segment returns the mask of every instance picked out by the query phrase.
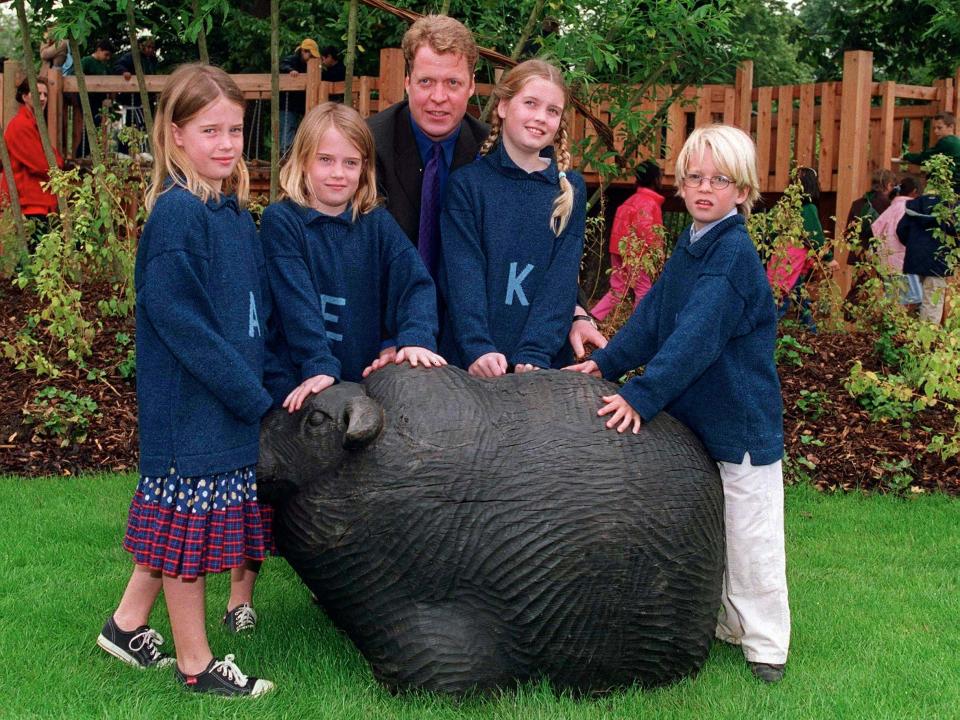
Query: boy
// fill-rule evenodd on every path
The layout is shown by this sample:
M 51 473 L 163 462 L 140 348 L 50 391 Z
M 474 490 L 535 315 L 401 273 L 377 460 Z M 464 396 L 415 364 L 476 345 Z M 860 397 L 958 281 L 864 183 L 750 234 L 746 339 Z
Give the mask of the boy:
M 956 128 L 956 118 L 952 113 L 942 112 L 934 116 L 931 130 L 936 142 L 933 147 L 918 153 L 905 153 L 902 158 L 893 158 L 893 162 L 903 162 L 920 165 L 934 155 L 941 154 L 950 157 L 953 162 L 953 184 L 954 190 L 960 192 L 960 138 L 955 134 Z
M 760 193 L 754 142 L 743 132 L 731 126 L 714 125 L 694 130 L 679 154 L 676 173 L 681 196 L 694 222 L 681 236 L 664 272 L 621 331 L 589 360 L 569 369 L 613 379 L 643 364 L 645 373 L 628 381 L 617 395 L 605 396 L 598 416 L 610 416 L 605 427 L 638 432 L 643 421 L 650 421 L 663 409 L 689 426 L 700 438 L 719 467 L 724 490 L 727 563 L 716 635 L 723 641 L 740 645 L 755 677 L 770 684 L 783 678 L 789 643 L 790 623 L 785 567 L 782 466 L 783 440 L 780 386 L 773 358 L 777 323 L 772 293 L 755 248 L 746 231 L 745 219 Z

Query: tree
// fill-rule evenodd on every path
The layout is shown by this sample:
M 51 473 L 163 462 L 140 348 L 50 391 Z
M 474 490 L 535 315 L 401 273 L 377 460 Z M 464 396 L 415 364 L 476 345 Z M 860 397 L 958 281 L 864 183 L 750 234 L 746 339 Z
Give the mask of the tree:
M 801 49 L 799 59 L 812 67 L 818 80 L 835 80 L 841 77 L 844 51 L 855 49 L 873 51 L 874 71 L 876 78 L 928 84 L 934 79 L 952 76 L 960 59 L 960 22 L 955 0 L 916 0 L 912 2 L 895 2 L 891 0 L 803 0 L 799 8 L 800 27 L 796 40 Z
M 785 0 L 739 0 L 734 7 L 737 30 L 734 54 L 738 60 L 752 60 L 754 64 L 754 85 L 766 86 L 812 82 L 814 78 L 813 68 L 799 59 L 800 48 L 795 39 L 799 34 L 801 27 L 800 20 Z M 728 83 L 733 78 L 727 77 L 722 80 Z

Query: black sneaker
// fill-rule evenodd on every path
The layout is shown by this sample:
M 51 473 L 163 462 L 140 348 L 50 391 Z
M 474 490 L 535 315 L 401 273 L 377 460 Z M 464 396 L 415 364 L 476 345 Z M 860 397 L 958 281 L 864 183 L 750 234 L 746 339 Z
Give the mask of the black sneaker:
M 235 634 L 239 633 L 250 632 L 255 629 L 257 621 L 257 614 L 250 604 L 246 603 L 242 603 L 224 615 L 222 622 L 230 632 Z
M 97 645 L 110 654 L 128 664 L 142 669 L 150 667 L 163 668 L 168 667 L 176 662 L 174 657 L 159 650 L 158 646 L 163 644 L 165 639 L 157 632 L 145 624 L 130 632 L 120 630 L 111 615 L 97 639 Z
M 754 662 L 747 661 L 754 676 L 765 683 L 770 684 L 777 683 L 783 679 L 785 672 L 785 664 L 777 664 Z
M 255 697 L 262 695 L 274 689 L 274 684 L 267 680 L 244 675 L 234 662 L 234 655 L 228 653 L 222 661 L 214 657 L 202 673 L 195 675 L 185 675 L 177 666 L 175 673 L 178 680 L 188 689 L 195 692 L 201 692 L 231 697 L 240 697 L 244 696 Z

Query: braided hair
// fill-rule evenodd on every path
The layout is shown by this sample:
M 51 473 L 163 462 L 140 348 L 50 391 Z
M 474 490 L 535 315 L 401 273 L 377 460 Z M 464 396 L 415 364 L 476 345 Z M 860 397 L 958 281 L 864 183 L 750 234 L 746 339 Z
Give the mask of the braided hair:
M 559 179 L 560 192 L 554 201 L 550 221 L 551 229 L 557 237 L 564 231 L 571 215 L 574 202 L 574 192 L 573 187 L 566 175 L 571 166 L 568 125 L 566 115 L 563 115 L 554 140 L 555 153 Z M 505 74 L 493 91 L 493 98 L 496 106 L 513 98 L 530 79 L 539 78 L 553 83 L 563 90 L 565 105 L 569 104 L 570 92 L 560 70 L 551 64 L 539 59 L 532 59 L 519 64 Z M 490 132 L 479 151 L 481 155 L 486 155 L 496 144 L 502 132 L 502 122 L 498 113 L 493 113 Z

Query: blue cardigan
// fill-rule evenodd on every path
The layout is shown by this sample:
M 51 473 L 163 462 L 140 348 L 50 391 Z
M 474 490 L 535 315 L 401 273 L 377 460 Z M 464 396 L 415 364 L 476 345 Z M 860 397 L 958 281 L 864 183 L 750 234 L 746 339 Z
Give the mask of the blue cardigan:
M 262 382 L 264 339 L 269 309 L 263 258 L 251 214 L 239 208 L 233 195 L 205 203 L 181 187 L 172 187 L 159 197 L 140 238 L 135 265 L 137 381 L 140 457 L 140 472 L 145 475 L 166 475 L 173 465 L 183 477 L 228 471 L 257 463 L 259 420 L 272 404 Z
M 422 346 L 435 351 L 437 330 L 436 291 L 415 247 L 411 244 L 390 214 L 379 207 L 353 221 L 350 207 L 340 216 L 329 216 L 286 199 L 265 209 L 261 224 L 261 235 L 276 312 L 270 326 L 265 383 L 276 405 L 280 405 L 288 393 L 307 378 L 320 374 L 359 383 L 363 369 L 377 357 L 384 337 L 395 339 L 397 347 Z
M 582 177 L 574 171 L 566 172 L 575 192 L 573 211 L 566 227 L 559 237 L 555 236 L 549 224 L 553 203 L 559 193 L 557 166 L 552 162 L 545 170 L 529 173 L 515 165 L 499 143 L 493 151 L 451 174 L 441 214 L 442 268 L 440 287 L 448 307 L 441 342 L 441 351 L 449 361 L 465 369 L 482 355 L 492 351 L 504 354 L 510 364 L 528 363 L 544 368 L 561 367 L 573 360 L 567 338 L 577 298 L 577 284 L 584 237 L 586 193 Z
M 691 246 L 689 229 L 682 234 L 660 278 L 607 347 L 592 354 L 606 379 L 616 379 L 629 370 L 645 365 L 643 374 L 628 381 L 619 392 L 646 422 L 663 409 L 689 426 L 701 439 L 715 460 L 740 464 L 748 451 L 753 465 L 772 464 L 783 455 L 782 401 L 774 357 L 777 324 L 774 303 L 766 275 L 740 215 L 720 221 Z

